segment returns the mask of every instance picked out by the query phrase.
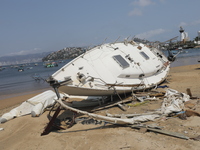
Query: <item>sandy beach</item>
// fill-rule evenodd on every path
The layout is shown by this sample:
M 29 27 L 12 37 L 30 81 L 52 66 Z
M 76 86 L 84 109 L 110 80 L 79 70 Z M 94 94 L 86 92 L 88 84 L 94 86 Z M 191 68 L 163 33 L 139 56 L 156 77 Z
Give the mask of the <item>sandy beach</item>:
M 13 119 L 5 123 L 0 124 L 0 128 L 4 128 L 0 132 L 0 150 L 18 150 L 22 149 L 27 150 L 62 150 L 108 150 L 113 149 L 118 150 L 166 150 L 170 149 L 177 150 L 198 150 L 200 146 L 200 141 L 193 140 L 191 139 L 187 140 L 152 132 L 146 132 L 128 127 L 120 126 L 109 124 L 86 124 L 78 123 L 65 130 L 53 131 L 47 135 L 41 136 L 41 134 L 49 121 L 47 117 L 48 111 L 47 111 L 39 117 L 34 118 L 29 115 Z M 200 97 L 200 64 L 195 65 L 191 65 L 171 68 L 167 80 L 163 85 L 167 85 L 170 88 L 186 94 L 187 87 L 191 90 L 192 96 L 196 98 L 190 100 L 189 105 L 185 108 L 200 113 L 200 103 L 199 105 Z M 150 124 L 155 124 L 162 127 L 165 130 L 182 134 L 191 138 L 196 137 L 200 135 L 200 116 L 189 116 L 184 120 L 177 117 L 165 118 L 151 122 L 147 122 Z M 117 107 L 112 107 L 108 109 L 96 112 L 94 113 L 105 115 L 106 111 L 112 114 L 133 113 L 141 113 L 150 110 L 154 110 L 159 108 L 163 100 L 158 101 L 152 101 L 143 105 L 135 107 L 127 107 L 127 111 L 123 111 Z M 36 91 L 36 92 L 6 99 L 0 100 L 0 116 L 18 106 L 23 102 L 40 93 Z M 68 114 L 72 114 L 68 111 L 63 111 L 61 115 L 68 113 Z

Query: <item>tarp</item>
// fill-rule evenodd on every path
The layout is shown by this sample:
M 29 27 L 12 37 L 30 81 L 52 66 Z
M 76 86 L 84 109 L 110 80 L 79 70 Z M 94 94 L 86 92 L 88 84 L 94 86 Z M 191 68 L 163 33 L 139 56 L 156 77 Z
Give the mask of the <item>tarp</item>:
M 46 91 L 29 99 L 21 104 L 21 105 L 13 109 L 9 112 L 2 115 L 2 117 L 0 117 L 0 123 L 3 123 L 7 121 L 16 117 L 19 117 L 25 115 L 31 114 L 33 118 L 34 117 L 39 116 L 44 112 L 44 109 L 48 107 L 53 105 L 55 103 L 55 99 L 57 99 L 56 93 L 51 90 L 47 90 L 49 91 Z
M 161 112 L 164 114 L 169 114 L 173 112 L 179 112 L 183 110 L 184 108 L 184 104 L 185 102 L 190 100 L 190 96 L 184 93 L 181 93 L 173 89 L 167 89 L 165 95 L 165 97 L 162 104 L 161 108 Z

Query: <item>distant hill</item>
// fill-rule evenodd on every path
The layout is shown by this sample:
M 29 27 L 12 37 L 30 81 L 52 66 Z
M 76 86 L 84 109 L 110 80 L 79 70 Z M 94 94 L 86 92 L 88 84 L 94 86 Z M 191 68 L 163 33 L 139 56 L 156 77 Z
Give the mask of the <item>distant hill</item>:
M 72 59 L 80 55 L 86 51 L 86 48 L 82 47 L 69 47 L 57 51 L 51 52 L 44 52 L 32 54 L 23 55 L 5 56 L 0 57 L 0 66 L 11 65 L 18 64 L 22 64 L 38 62 L 52 61 L 68 59 Z
M 43 61 L 52 61 L 61 60 L 68 59 L 72 59 L 82 54 L 86 51 L 86 48 L 80 47 L 67 47 L 69 48 L 65 48 L 61 50 L 54 52 L 51 53 L 46 56 L 41 60 Z
M 2 66 L 14 64 L 23 64 L 27 63 L 40 62 L 42 61 L 43 57 L 47 56 L 47 55 L 52 52 L 42 52 L 40 53 L 30 54 L 24 55 L 20 55 L 8 56 L 4 56 L 0 57 L 0 66 Z

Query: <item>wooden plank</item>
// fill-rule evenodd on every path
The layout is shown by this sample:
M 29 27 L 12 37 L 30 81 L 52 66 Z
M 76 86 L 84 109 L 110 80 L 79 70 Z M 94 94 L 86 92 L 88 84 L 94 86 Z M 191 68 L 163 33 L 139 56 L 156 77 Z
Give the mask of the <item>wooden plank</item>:
M 117 104 L 120 109 L 124 111 L 126 111 L 126 110 L 123 105 L 119 104 Z
M 59 106 L 53 116 L 50 121 L 47 125 L 43 132 L 42 134 L 41 132 L 41 136 L 49 134 L 49 132 L 50 132 L 57 117 L 61 110 L 60 106 Z
M 189 96 L 192 97 L 192 94 L 190 88 L 187 88 L 186 91 Z
M 91 112 L 92 112 L 104 109 L 112 107 L 123 103 L 129 102 L 135 100 L 133 99 L 125 99 L 127 100 L 122 100 L 114 103 L 108 104 L 105 106 L 101 106 L 95 109 L 91 110 Z
M 158 133 L 170 136 L 179 138 L 189 140 L 187 139 L 191 139 L 190 138 L 182 134 L 174 132 L 164 130 L 156 129 L 147 127 L 145 128 L 149 131 L 150 131 Z M 137 126 L 134 125 L 130 127 L 138 129 L 144 128 L 146 127 Z

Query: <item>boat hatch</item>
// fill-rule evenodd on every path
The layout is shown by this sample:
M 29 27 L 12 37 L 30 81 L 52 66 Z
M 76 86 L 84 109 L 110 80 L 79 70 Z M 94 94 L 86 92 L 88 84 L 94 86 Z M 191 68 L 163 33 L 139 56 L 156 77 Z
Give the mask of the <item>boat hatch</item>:
M 128 67 L 129 67 L 129 63 L 120 55 L 117 55 L 113 56 L 113 59 L 124 69 Z
M 141 57 L 144 57 L 147 61 L 149 58 L 149 57 L 146 53 L 142 52 L 139 53 L 143 56 Z

